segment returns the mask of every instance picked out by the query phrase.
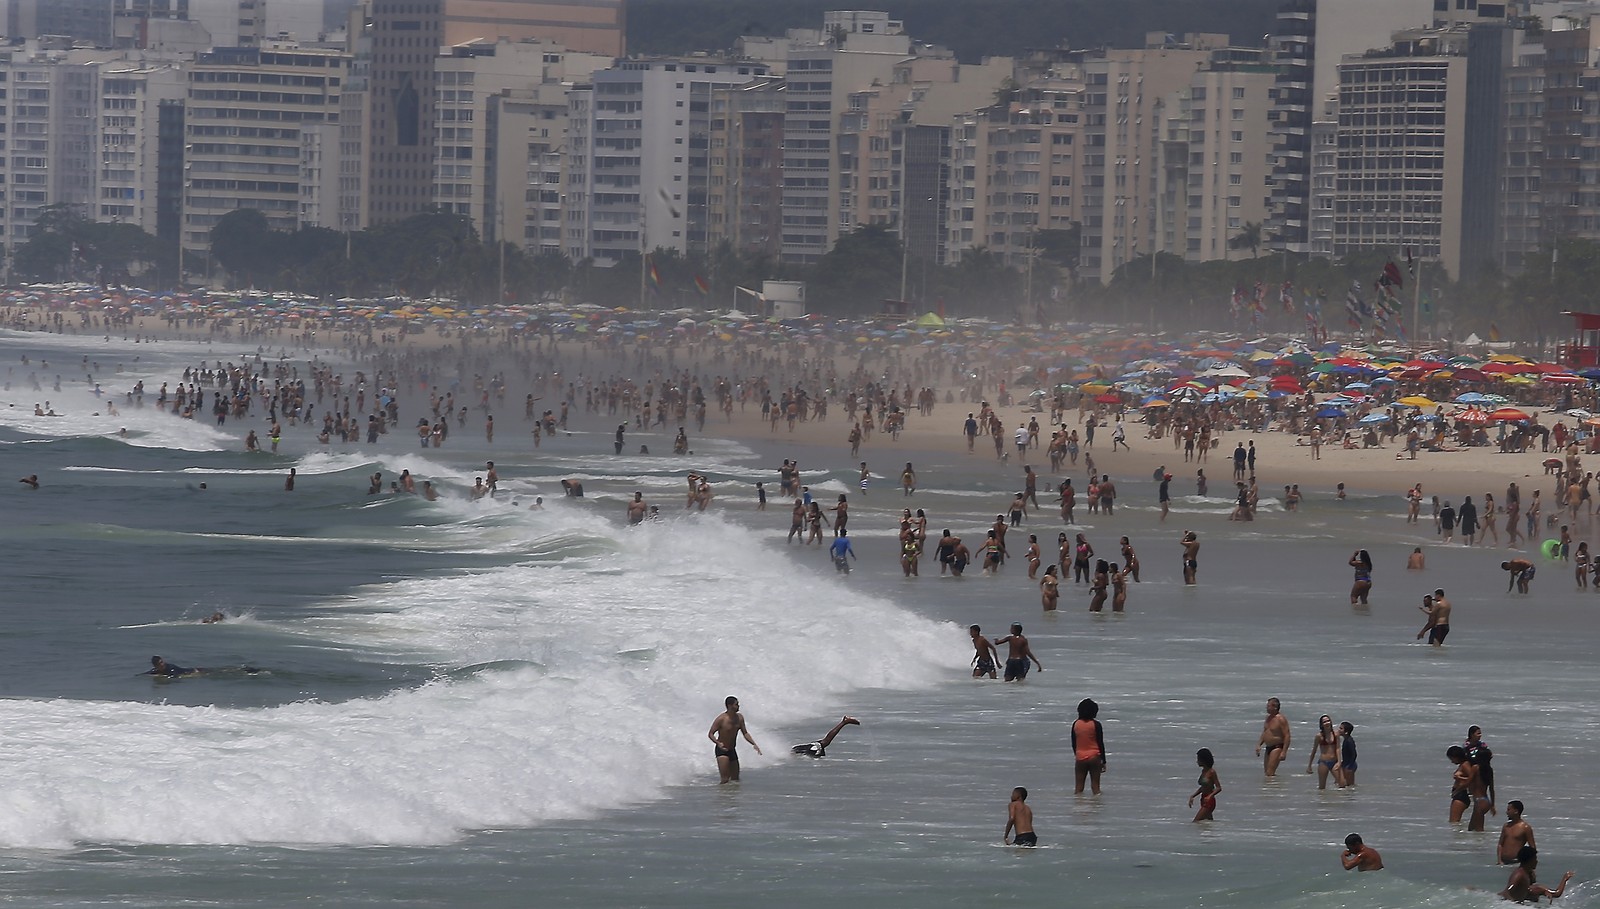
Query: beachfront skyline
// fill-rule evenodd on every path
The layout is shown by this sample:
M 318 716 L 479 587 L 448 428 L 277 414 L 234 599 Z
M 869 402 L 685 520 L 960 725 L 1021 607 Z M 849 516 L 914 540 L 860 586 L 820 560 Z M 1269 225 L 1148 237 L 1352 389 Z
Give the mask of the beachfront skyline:
M 272 229 L 356 232 L 431 210 L 463 217 L 486 245 L 646 275 L 638 255 L 658 252 L 696 261 L 681 283 L 719 284 L 708 257 L 720 248 L 763 266 L 766 278 L 816 265 L 850 233 L 877 227 L 903 246 L 901 274 L 878 298 L 953 303 L 940 270 L 987 258 L 1016 278 L 992 303 L 1020 313 L 1137 274 L 1280 254 L 1277 275 L 1238 272 L 1232 283 L 1296 281 L 1289 260 L 1413 257 L 1434 271 L 1429 287 L 1518 272 L 1557 242 L 1598 238 L 1581 147 L 1586 73 L 1597 45 L 1577 4 L 1506 4 L 1285 0 L 1259 37 L 1243 37 L 1237 12 L 1178 32 L 1146 10 L 1144 36 L 1085 50 L 1080 35 L 1046 32 L 1009 57 L 954 52 L 922 40 L 916 11 L 830 10 L 802 28 L 746 34 L 704 56 L 617 57 L 621 21 L 564 31 L 473 34 L 466 5 L 358 4 L 343 27 L 279 42 L 261 31 L 212 40 L 199 21 L 116 37 L 110 50 L 48 42 L 13 47 L 5 64 L 12 84 L 39 82 L 12 104 L 11 204 L 4 210 L 7 277 L 94 278 L 86 262 L 61 243 L 51 255 L 24 254 L 44 212 L 58 206 L 93 220 L 133 225 L 156 237 L 167 281 L 237 281 L 217 255 L 212 231 L 233 210 L 259 211 Z M 1545 166 L 1545 137 L 1562 136 L 1550 156 L 1577 165 Z M 1566 94 L 1559 105 L 1542 104 L 1546 79 Z M 1337 300 L 1346 282 L 1321 289 Z M 934 5 L 929 27 L 945 29 Z

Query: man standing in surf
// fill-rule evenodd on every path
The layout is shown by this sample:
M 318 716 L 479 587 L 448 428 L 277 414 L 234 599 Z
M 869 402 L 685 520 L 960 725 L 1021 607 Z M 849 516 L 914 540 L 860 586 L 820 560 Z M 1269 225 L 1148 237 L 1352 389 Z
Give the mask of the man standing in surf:
M 1256 756 L 1263 756 L 1263 767 L 1266 778 L 1274 778 L 1279 765 L 1288 752 L 1290 746 L 1291 730 L 1288 722 L 1281 712 L 1281 704 L 1278 698 L 1268 698 L 1266 707 L 1267 715 L 1255 750 Z
M 749 734 L 739 710 L 739 700 L 731 695 L 725 701 L 726 711 L 715 718 L 708 732 L 708 737 L 715 745 L 714 751 L 722 784 L 740 780 L 740 768 L 736 749 L 739 735 L 751 744 L 758 755 L 762 750 Z

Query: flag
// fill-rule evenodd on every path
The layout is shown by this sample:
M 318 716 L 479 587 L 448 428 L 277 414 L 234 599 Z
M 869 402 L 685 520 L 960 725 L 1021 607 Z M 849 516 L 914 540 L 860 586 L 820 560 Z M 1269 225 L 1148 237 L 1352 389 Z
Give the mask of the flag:
M 1360 282 L 1353 281 L 1347 293 L 1346 304 L 1349 325 L 1354 330 L 1359 332 L 1363 324 L 1363 318 L 1366 313 L 1366 305 L 1361 295 L 1362 291 Z
M 648 267 L 648 274 L 651 281 L 658 289 L 661 285 L 661 278 L 658 270 L 652 258 L 647 257 Z
M 708 281 L 702 276 L 697 274 L 694 278 L 694 282 L 696 287 L 702 295 L 709 295 L 711 289 Z
M 1230 303 L 1230 314 L 1232 318 L 1237 319 L 1241 314 L 1244 304 L 1244 291 L 1237 284 L 1233 291 Z
M 1258 279 L 1255 284 L 1252 306 L 1254 313 L 1259 314 L 1265 312 L 1265 292 L 1262 282 Z
M 1501 333 L 1497 324 L 1492 322 L 1489 328 L 1488 335 L 1488 340 L 1491 342 L 1499 342 L 1501 339 Z
M 1380 280 L 1397 288 L 1403 286 L 1402 274 L 1396 264 L 1391 260 L 1385 264 Z
M 1294 313 L 1294 301 L 1292 283 L 1289 281 L 1284 281 L 1280 289 L 1280 301 L 1284 312 L 1290 314 Z
M 1415 278 L 1416 274 L 1416 264 L 1412 254 L 1411 248 L 1407 247 L 1404 251 L 1404 255 L 1406 260 L 1408 274 Z

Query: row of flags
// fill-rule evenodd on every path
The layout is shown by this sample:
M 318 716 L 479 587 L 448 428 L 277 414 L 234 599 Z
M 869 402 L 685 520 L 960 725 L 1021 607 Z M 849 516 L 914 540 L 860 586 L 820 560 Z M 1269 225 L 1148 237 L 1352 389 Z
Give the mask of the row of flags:
M 1344 299 L 1349 329 L 1358 334 L 1370 332 L 1375 341 L 1391 335 L 1402 342 L 1406 340 L 1401 294 L 1407 274 L 1415 281 L 1416 263 L 1409 250 L 1405 251 L 1406 273 L 1392 260 L 1386 263 L 1373 283 L 1374 296 L 1369 302 L 1362 281 L 1352 281 Z M 1299 309 L 1304 318 L 1307 332 L 1314 339 L 1326 340 L 1327 330 L 1322 311 L 1326 296 L 1321 290 L 1304 293 L 1298 307 L 1293 283 L 1285 280 L 1278 289 L 1278 300 L 1283 313 L 1292 315 Z M 1253 331 L 1259 331 L 1261 318 L 1267 311 L 1268 292 L 1262 281 L 1257 279 L 1252 290 L 1241 285 L 1234 288 L 1230 301 L 1230 314 L 1236 322 L 1248 317 Z M 1424 314 L 1431 312 L 1431 301 L 1425 295 L 1418 301 Z M 1491 335 L 1499 332 L 1491 325 Z
M 652 290 L 659 293 L 663 290 L 663 281 L 654 259 L 654 254 L 647 254 L 646 259 L 646 269 Z M 702 296 L 709 296 L 711 287 L 706 278 L 699 274 L 694 274 L 692 282 L 694 287 Z

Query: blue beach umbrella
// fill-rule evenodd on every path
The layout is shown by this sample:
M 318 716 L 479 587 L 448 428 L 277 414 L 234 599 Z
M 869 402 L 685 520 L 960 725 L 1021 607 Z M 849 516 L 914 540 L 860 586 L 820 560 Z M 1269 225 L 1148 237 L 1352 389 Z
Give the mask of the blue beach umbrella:
M 1380 413 L 1372 413 L 1360 418 L 1359 423 L 1365 425 L 1369 425 L 1389 422 L 1390 418 L 1389 414 Z

